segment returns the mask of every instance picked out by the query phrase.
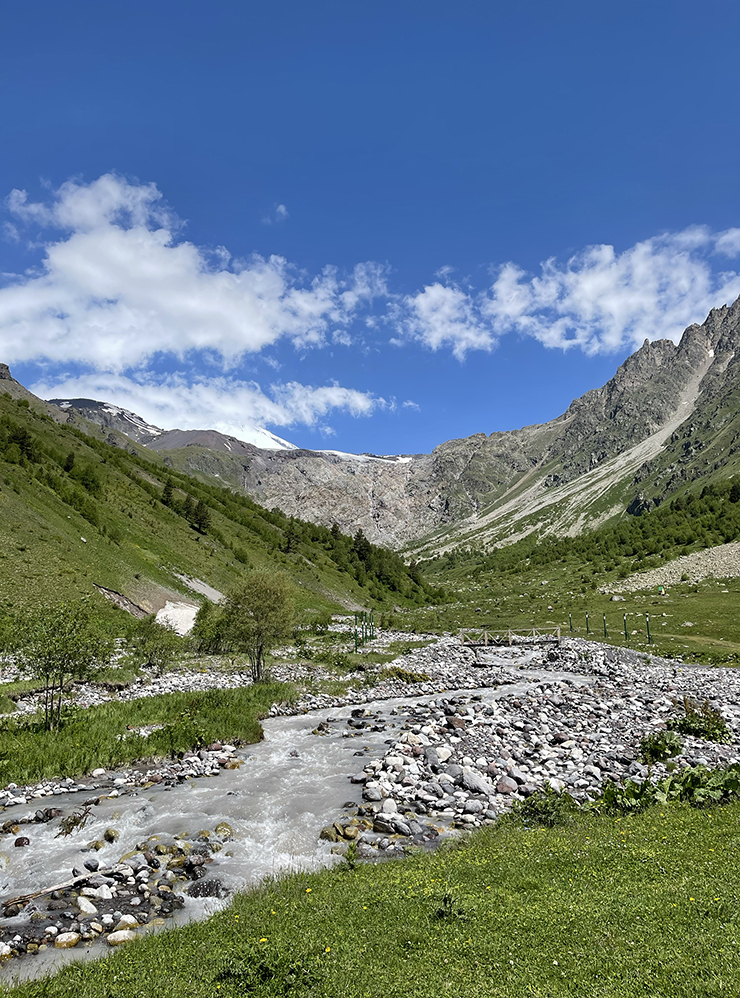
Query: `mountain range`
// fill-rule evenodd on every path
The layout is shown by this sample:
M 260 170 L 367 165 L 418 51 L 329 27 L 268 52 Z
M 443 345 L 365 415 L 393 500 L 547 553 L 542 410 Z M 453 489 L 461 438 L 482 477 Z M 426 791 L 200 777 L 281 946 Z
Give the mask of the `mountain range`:
M 712 310 L 704 323 L 688 326 L 678 344 L 668 340 L 647 341 L 620 366 L 609 383 L 578 398 L 557 419 L 511 431 L 484 433 L 442 443 L 429 454 L 383 456 L 300 449 L 263 429 L 249 442 L 211 430 L 161 430 L 121 407 L 88 399 L 50 400 L 58 420 L 92 422 L 109 431 L 110 443 L 127 439 L 158 454 L 166 465 L 205 480 L 216 480 L 246 494 L 266 508 L 279 507 L 285 514 L 352 533 L 359 527 L 374 542 L 425 557 L 461 544 L 485 547 L 519 538 L 531 532 L 573 534 L 623 516 L 642 513 L 697 479 L 730 476 L 740 468 L 740 299 L 733 304 Z

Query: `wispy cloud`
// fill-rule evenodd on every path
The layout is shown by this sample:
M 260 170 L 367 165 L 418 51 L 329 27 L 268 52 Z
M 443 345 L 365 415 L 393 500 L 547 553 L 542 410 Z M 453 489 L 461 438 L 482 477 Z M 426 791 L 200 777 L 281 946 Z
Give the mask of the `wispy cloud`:
M 250 428 L 267 424 L 280 427 L 292 427 L 299 424 L 316 428 L 326 433 L 332 430 L 321 422 L 333 412 L 344 412 L 357 417 L 368 416 L 377 410 L 391 407 L 384 399 L 335 384 L 324 386 L 304 385 L 294 381 L 273 384 L 266 393 L 257 383 L 222 377 L 191 381 L 180 375 L 161 377 L 145 374 L 134 379 L 122 374 L 89 373 L 80 376 L 44 379 L 31 386 L 34 392 L 44 398 L 92 398 L 113 403 L 137 413 L 149 422 L 166 428 L 195 429 L 211 428 L 243 438 L 249 435 Z
M 286 221 L 289 217 L 289 212 L 284 204 L 276 204 L 271 214 L 263 216 L 262 220 L 263 224 L 268 225 L 277 224 Z

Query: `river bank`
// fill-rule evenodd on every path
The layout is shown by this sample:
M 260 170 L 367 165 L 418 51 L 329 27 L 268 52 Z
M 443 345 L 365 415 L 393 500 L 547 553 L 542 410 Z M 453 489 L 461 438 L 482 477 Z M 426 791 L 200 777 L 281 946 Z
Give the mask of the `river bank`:
M 208 915 L 235 891 L 285 867 L 311 869 L 335 862 L 351 848 L 357 858 L 373 859 L 403 855 L 415 847 L 430 848 L 457 830 L 491 825 L 514 804 L 549 782 L 583 800 L 596 794 L 606 780 L 659 778 L 667 769 L 658 763 L 649 772 L 639 759 L 639 742 L 646 733 L 662 729 L 682 696 L 711 700 L 735 731 L 740 723 L 740 678 L 734 670 L 692 668 L 607 646 L 569 639 L 558 649 L 526 646 L 474 653 L 448 637 L 435 644 L 412 650 L 399 659 L 405 672 L 429 677 L 422 682 L 404 683 L 394 676 L 384 685 L 347 690 L 339 697 L 306 695 L 289 704 L 274 704 L 265 723 L 265 742 L 243 749 L 218 744 L 169 765 L 169 773 L 106 773 L 97 787 L 88 781 L 47 787 L 60 813 L 47 818 L 43 808 L 23 816 L 22 805 L 40 800 L 8 787 L 5 799 L 12 814 L 2 846 L 3 897 L 44 888 L 83 872 L 85 861 L 99 862 L 116 883 L 81 881 L 0 921 L 1 956 L 23 956 L 24 973 L 45 972 L 68 952 L 51 941 L 67 933 L 70 956 L 95 952 L 116 931 L 141 932 L 167 915 L 177 921 Z M 671 761 L 674 766 L 721 765 L 740 760 L 736 747 L 686 737 L 683 752 Z M 63 819 L 86 803 L 92 813 L 86 832 L 56 837 Z M 197 885 L 207 868 L 207 880 L 217 882 L 207 900 L 197 899 Z M 90 893 L 103 887 L 116 891 L 101 907 Z M 160 915 L 163 889 L 179 899 Z M 79 897 L 89 897 L 97 912 L 81 912 Z M 124 915 L 131 917 L 136 907 L 137 926 L 118 927 Z M 225 821 L 233 834 L 224 840 L 215 829 Z M 30 840 L 23 847 L 10 845 L 18 836 Z M 190 852 L 204 859 L 187 865 Z

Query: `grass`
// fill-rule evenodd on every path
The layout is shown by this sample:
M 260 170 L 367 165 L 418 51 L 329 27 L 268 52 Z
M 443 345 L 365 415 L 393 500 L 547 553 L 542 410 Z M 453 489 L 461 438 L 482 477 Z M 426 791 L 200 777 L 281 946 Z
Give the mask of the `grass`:
M 288 876 L 236 897 L 232 905 L 206 922 L 145 938 L 106 961 L 69 966 L 52 978 L 24 984 L 8 992 L 17 998 L 220 998 L 290 996 L 297 998 L 385 998 L 389 996 L 479 998 L 686 998 L 733 995 L 740 972 L 737 863 L 740 844 L 740 804 L 704 811 L 677 806 L 625 819 L 584 816 L 571 828 L 527 830 L 505 822 L 477 834 L 461 845 L 391 863 Z
M 253 743 L 261 739 L 262 731 L 259 721 L 275 701 L 291 699 L 293 688 L 285 684 L 266 683 L 239 689 L 169 694 L 123 703 L 113 702 L 70 713 L 59 732 L 44 732 L 36 719 L 5 717 L 0 722 L 0 783 L 29 784 L 56 777 L 79 776 L 99 767 L 114 769 L 135 761 L 180 754 L 195 747 L 216 741 Z M 146 737 L 130 733 L 128 729 L 155 724 L 165 726 Z
M 740 617 L 737 613 L 740 579 L 707 579 L 698 584 L 678 583 L 661 596 L 655 588 L 633 593 L 620 593 L 624 601 L 612 602 L 610 596 L 583 584 L 581 572 L 575 573 L 568 567 L 554 566 L 546 570 L 526 571 L 516 576 L 483 574 L 479 580 L 463 580 L 447 585 L 454 599 L 447 605 L 423 608 L 398 615 L 409 629 L 455 632 L 460 627 L 484 626 L 491 632 L 560 625 L 563 635 L 571 635 L 569 614 L 573 622 L 573 635 L 665 656 L 712 664 L 740 664 Z M 647 640 L 646 614 L 650 617 L 651 643 Z M 623 626 L 626 613 L 629 639 L 625 641 Z M 607 637 L 603 629 L 604 614 L 607 621 Z M 589 617 L 589 634 L 586 629 L 586 613 Z

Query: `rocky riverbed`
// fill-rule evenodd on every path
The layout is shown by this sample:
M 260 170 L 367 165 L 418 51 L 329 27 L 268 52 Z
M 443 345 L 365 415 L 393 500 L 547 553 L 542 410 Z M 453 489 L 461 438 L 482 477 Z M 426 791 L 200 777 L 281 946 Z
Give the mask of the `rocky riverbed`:
M 497 666 L 498 693 L 477 692 L 431 698 L 397 711 L 398 727 L 384 756 L 370 760 L 350 779 L 363 787 L 363 805 L 353 814 L 322 830 L 325 837 L 336 842 L 353 842 L 359 856 L 368 858 L 435 838 L 440 823 L 459 828 L 475 828 L 495 820 L 513 805 L 546 785 L 570 792 L 578 801 L 597 797 L 606 781 L 661 779 L 671 770 L 700 765 L 711 767 L 740 762 L 738 747 L 685 736 L 683 751 L 666 765 L 655 763 L 650 769 L 640 761 L 640 740 L 647 734 L 665 729 L 665 721 L 680 714 L 682 697 L 709 701 L 735 732 L 740 727 L 740 675 L 736 670 L 692 668 L 625 650 L 579 641 L 569 641 L 547 652 L 530 653 L 526 663 Z M 349 733 L 377 725 L 377 714 L 370 710 L 355 710 L 344 722 Z M 506 679 L 520 687 L 506 692 Z M 480 677 L 495 678 L 484 667 Z
M 116 945 L 178 913 L 201 917 L 208 912 L 192 895 L 218 896 L 301 859 L 310 866 L 331 861 L 330 851 L 372 860 L 401 855 L 411 847 L 432 848 L 447 835 L 487 824 L 549 782 L 583 800 L 598 794 L 605 781 L 657 779 L 668 771 L 662 764 L 647 769 L 639 759 L 639 741 L 678 713 L 681 697 L 710 700 L 734 731 L 740 730 L 740 673 L 734 670 L 697 668 L 595 643 L 567 639 L 558 648 L 531 644 L 475 651 L 449 636 L 399 657 L 387 677 L 373 686 L 358 684 L 337 697 L 315 695 L 273 706 L 264 743 L 244 750 L 217 743 L 154 768 L 142 766 L 112 773 L 97 770 L 81 781 L 51 781 L 24 789 L 10 785 L 0 792 L 6 820 L 0 829 L 0 867 L 4 877 L 17 866 L 12 857 L 54 850 L 65 820 L 88 811 L 101 816 L 88 842 L 77 838 L 53 869 L 67 872 L 49 884 L 41 855 L 8 881 L 47 892 L 10 906 L 0 924 L 0 960 L 32 953 L 45 959 L 92 948 L 97 939 Z M 740 760 L 737 744 L 721 745 L 688 737 L 671 766 L 722 765 Z M 125 829 L 125 842 L 101 824 L 114 808 Z M 202 814 L 203 826 L 179 834 L 183 816 Z M 215 809 L 234 831 L 233 846 L 223 827 L 206 823 Z M 311 668 L 308 662 L 279 665 L 287 672 Z M 205 873 L 215 861 L 216 876 Z
M 97 843 L 90 843 L 91 855 L 83 861 L 83 869 L 73 868 L 71 879 L 51 890 L 5 900 L 0 960 L 15 956 L 40 954 L 51 948 L 67 950 L 102 939 L 112 948 L 134 940 L 141 927 L 161 925 L 185 904 L 185 894 L 197 897 L 221 897 L 223 889 L 219 879 L 207 879 L 207 868 L 213 857 L 231 837 L 231 827 L 224 821 L 213 831 L 201 830 L 194 841 L 153 836 L 138 845 L 111 868 L 103 868 L 94 854 Z M 112 844 L 119 837 L 116 829 L 107 829 L 105 835 Z M 44 820 L 52 820 L 60 814 L 47 809 Z M 2 832 L 16 833 L 20 827 L 6 828 Z

